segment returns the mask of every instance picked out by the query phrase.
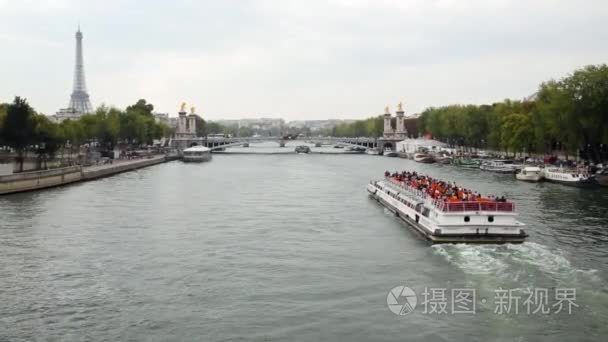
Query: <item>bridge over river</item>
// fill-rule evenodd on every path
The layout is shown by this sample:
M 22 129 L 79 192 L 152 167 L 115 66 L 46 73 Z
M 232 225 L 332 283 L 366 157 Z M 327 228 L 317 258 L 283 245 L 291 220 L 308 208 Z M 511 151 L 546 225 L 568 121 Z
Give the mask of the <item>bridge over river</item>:
M 372 148 L 383 147 L 381 148 L 389 147 L 395 150 L 395 143 L 400 140 L 382 138 L 364 137 L 316 137 L 289 139 L 279 136 L 270 136 L 268 137 L 208 137 L 186 138 L 174 138 L 171 142 L 172 147 L 182 150 L 193 145 L 205 146 L 213 150 L 219 150 L 230 147 L 242 146 L 253 143 L 272 141 L 276 142 L 283 147 L 286 141 L 299 141 L 317 144 L 331 144 L 348 146 Z

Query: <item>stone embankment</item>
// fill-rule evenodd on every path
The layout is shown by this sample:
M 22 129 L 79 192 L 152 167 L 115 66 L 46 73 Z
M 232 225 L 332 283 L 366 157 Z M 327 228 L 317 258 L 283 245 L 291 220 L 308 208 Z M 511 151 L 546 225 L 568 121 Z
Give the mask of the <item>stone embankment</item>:
M 146 158 L 131 160 L 122 160 L 116 161 L 111 164 L 96 165 L 87 167 L 75 166 L 45 170 L 19 173 L 0 176 L 0 195 L 41 189 L 64 185 L 82 181 L 92 180 L 117 174 L 165 162 L 168 159 L 163 155 L 158 155 L 150 158 Z

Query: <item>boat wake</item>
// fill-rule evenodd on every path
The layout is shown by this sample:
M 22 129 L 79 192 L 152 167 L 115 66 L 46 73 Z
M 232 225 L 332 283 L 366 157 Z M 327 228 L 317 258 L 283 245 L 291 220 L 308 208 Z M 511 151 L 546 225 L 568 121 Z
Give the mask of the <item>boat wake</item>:
M 601 284 L 602 280 L 596 269 L 578 269 L 559 251 L 552 250 L 546 246 L 533 242 L 525 242 L 521 244 L 493 245 L 468 245 L 464 244 L 444 245 L 436 245 L 432 246 L 434 254 L 444 257 L 447 262 L 457 267 L 467 274 L 479 275 L 494 274 L 499 278 L 517 281 L 539 273 L 548 278 L 560 282 L 570 282 L 575 281 L 583 283 L 596 283 Z
M 508 266 L 503 259 L 498 256 L 500 246 L 492 245 L 478 245 L 456 244 L 450 245 L 446 244 L 432 245 L 435 254 L 443 256 L 450 263 L 456 266 L 466 273 L 473 274 L 497 274 L 506 270 Z

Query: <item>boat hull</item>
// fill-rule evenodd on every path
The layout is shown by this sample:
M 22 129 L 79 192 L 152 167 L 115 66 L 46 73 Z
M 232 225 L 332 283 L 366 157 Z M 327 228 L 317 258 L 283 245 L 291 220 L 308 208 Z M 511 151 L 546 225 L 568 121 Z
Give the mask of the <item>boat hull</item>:
M 415 159 L 416 162 L 429 164 L 437 162 L 431 157 L 426 157 L 424 158 L 419 158 Z
M 184 162 L 191 163 L 189 162 L 195 163 L 202 162 L 206 162 L 211 160 L 211 154 L 209 154 L 204 156 L 188 157 L 184 156 L 182 160 Z
M 544 176 L 540 175 L 526 175 L 516 174 L 516 179 L 518 180 L 532 182 L 538 182 L 542 180 Z
M 490 172 L 505 174 L 512 174 L 516 172 L 516 170 L 515 169 L 507 168 L 502 168 L 490 167 L 482 165 L 479 168 L 482 170 Z
M 591 176 L 592 177 L 583 176 L 576 174 L 573 170 L 574 176 L 570 172 L 545 170 L 544 175 L 544 179 L 547 181 L 560 184 L 577 187 L 588 187 L 597 185 L 595 177 Z

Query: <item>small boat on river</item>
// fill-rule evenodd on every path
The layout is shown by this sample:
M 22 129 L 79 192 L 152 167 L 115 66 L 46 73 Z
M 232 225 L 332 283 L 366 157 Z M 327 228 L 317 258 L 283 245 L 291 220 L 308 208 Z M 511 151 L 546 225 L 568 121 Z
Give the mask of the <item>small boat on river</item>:
M 367 187 L 368 194 L 408 224 L 416 231 L 433 243 L 522 243 L 528 235 L 524 230 L 524 224 L 518 221 L 514 203 L 501 199 L 486 198 L 446 182 L 419 175 L 414 172 L 405 172 L 391 175 L 387 172 L 384 179 L 370 181 Z M 454 188 L 458 195 L 452 194 Z
M 525 167 L 516 171 L 516 179 L 519 180 L 533 182 L 537 182 L 543 179 L 544 175 L 544 173 L 542 169 L 538 167 L 528 166 Z
M 202 146 L 193 146 L 183 150 L 183 162 L 202 162 L 211 160 L 211 151 L 209 148 Z
M 491 160 L 482 162 L 479 168 L 482 170 L 487 171 L 499 173 L 514 173 L 523 166 L 515 163 L 511 160 Z
M 454 165 L 462 168 L 479 169 L 480 167 L 481 161 L 478 159 L 473 159 L 460 157 L 453 160 L 452 163 Z
M 435 158 L 434 160 L 433 156 L 428 153 L 424 152 L 419 152 L 414 154 L 414 161 L 421 163 L 435 163 Z
M 365 154 L 372 155 L 380 155 L 380 151 L 376 148 L 370 148 L 365 151 L 367 153 Z
M 295 152 L 299 154 L 306 154 L 311 152 L 311 150 L 309 146 L 304 145 L 300 145 L 295 148 Z
M 433 156 L 436 162 L 440 164 L 451 164 L 452 162 L 452 158 L 448 155 L 443 153 L 439 153 Z
M 398 153 L 397 152 L 392 150 L 392 149 L 388 147 L 384 149 L 383 155 L 387 157 L 398 157 Z

